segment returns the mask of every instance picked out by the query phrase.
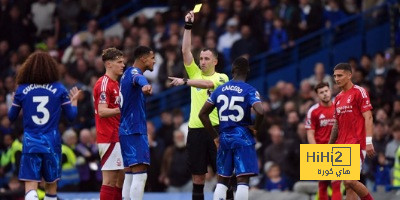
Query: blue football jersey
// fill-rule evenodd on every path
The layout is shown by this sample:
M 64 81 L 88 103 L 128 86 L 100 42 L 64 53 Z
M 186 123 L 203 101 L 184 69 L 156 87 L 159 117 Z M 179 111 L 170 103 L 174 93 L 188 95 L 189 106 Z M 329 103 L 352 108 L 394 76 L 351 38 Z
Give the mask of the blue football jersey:
M 8 114 L 11 121 L 14 121 L 18 116 L 21 109 L 23 110 L 24 140 L 24 147 L 23 152 L 27 152 L 31 153 L 44 152 L 50 153 L 49 148 L 59 145 L 57 140 L 60 140 L 58 127 L 60 118 L 62 111 L 71 122 L 77 114 L 77 110 L 76 106 L 72 106 L 67 91 L 63 85 L 57 82 L 56 83 L 46 84 L 23 84 L 18 87 L 15 94 L 12 106 Z
M 148 82 L 139 68 L 129 67 L 124 73 L 121 79 L 120 84 L 120 106 L 121 114 L 119 131 L 119 135 L 142 134 L 147 134 L 146 119 L 145 109 L 146 98 L 142 91 L 142 87 L 149 84 Z
M 247 126 L 252 125 L 251 116 L 251 109 L 254 103 L 260 102 L 260 98 L 258 93 L 254 87 L 244 82 L 231 80 L 217 88 L 210 96 L 207 101 L 212 104 L 215 105 L 218 111 L 219 118 L 220 142 L 223 146 L 225 141 L 231 146 L 227 148 L 234 148 L 235 145 L 244 146 L 254 144 L 254 139 Z

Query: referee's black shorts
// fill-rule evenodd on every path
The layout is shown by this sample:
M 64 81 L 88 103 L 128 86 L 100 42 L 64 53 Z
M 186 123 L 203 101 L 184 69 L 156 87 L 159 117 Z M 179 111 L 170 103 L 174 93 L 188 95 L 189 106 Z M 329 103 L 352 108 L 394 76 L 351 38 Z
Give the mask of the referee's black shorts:
M 216 160 L 217 150 L 212 137 L 211 137 L 210 133 L 207 132 L 205 128 L 189 128 L 186 149 L 187 147 L 187 157 L 188 155 L 187 163 L 190 171 L 192 175 L 203 175 L 207 173 L 207 166 L 210 165 L 215 173 L 216 169 Z M 218 131 L 218 126 L 213 127 L 219 132 Z

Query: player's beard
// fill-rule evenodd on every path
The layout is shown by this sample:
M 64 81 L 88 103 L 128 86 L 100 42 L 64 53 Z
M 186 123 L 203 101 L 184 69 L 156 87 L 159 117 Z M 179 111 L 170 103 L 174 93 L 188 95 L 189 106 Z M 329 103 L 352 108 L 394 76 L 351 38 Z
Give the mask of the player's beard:
M 326 100 L 322 100 L 322 101 L 324 104 L 328 104 L 330 101 L 330 99 Z

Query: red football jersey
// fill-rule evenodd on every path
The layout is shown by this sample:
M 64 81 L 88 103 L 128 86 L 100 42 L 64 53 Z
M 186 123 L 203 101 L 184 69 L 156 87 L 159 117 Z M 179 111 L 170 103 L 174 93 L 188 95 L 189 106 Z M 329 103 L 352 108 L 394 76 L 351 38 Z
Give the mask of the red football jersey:
M 95 118 L 97 134 L 97 143 L 104 143 L 117 142 L 119 141 L 118 136 L 119 125 L 120 119 L 120 114 L 110 117 L 103 118 L 99 116 L 98 111 L 98 104 L 107 104 L 109 108 L 115 108 L 119 107 L 120 98 L 119 95 L 119 85 L 118 81 L 111 80 L 106 74 L 98 79 L 93 89 L 94 102 L 95 112 Z
M 352 88 L 345 92 L 340 92 L 337 96 L 334 103 L 335 107 L 335 117 L 337 121 L 338 125 L 338 136 L 336 144 L 360 144 L 360 149 L 365 151 L 366 143 L 366 136 L 365 121 L 362 113 L 373 109 L 371 104 L 369 96 L 366 90 L 360 86 L 354 85 Z
M 315 140 L 317 144 L 327 144 L 329 141 L 332 127 L 333 127 L 335 121 L 334 116 L 334 110 L 335 108 L 333 104 L 332 105 L 328 107 L 324 106 L 319 103 L 314 105 L 309 109 L 307 115 L 305 128 L 308 130 L 314 130 L 315 132 L 314 137 L 315 135 Z

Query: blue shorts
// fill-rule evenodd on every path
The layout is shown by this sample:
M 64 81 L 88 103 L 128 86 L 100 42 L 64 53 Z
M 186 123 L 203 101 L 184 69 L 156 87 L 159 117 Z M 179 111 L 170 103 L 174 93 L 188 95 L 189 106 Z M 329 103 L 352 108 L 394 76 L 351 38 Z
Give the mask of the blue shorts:
M 45 181 L 49 183 L 57 181 L 61 176 L 61 153 L 22 153 L 20 165 L 19 175 L 19 179 L 23 181 L 35 181 L 40 182 L 42 177 L 43 177 Z
M 149 145 L 147 135 L 136 134 L 132 134 L 130 135 L 120 135 L 119 137 L 121 148 L 124 167 L 128 167 L 139 164 L 143 164 L 150 165 L 150 156 Z
M 217 157 L 217 174 L 224 177 L 231 177 L 233 173 L 233 170 L 235 170 L 237 176 L 250 175 L 257 175 L 259 171 L 258 166 L 257 157 L 255 149 L 255 145 L 248 146 L 244 146 L 232 149 L 226 149 L 218 148 Z

